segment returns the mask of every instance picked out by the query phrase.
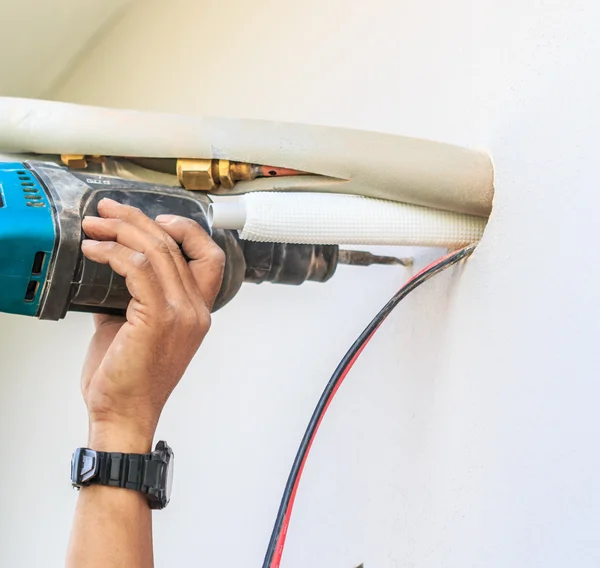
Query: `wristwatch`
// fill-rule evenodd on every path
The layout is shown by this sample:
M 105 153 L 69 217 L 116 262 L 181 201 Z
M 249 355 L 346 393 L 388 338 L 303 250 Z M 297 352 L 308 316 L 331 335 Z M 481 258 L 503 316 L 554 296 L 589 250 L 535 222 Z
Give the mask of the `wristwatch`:
M 97 451 L 87 448 L 78 448 L 73 454 L 71 466 L 71 480 L 73 487 L 78 489 L 95 484 L 99 485 L 125 488 L 141 492 L 145 494 L 151 509 L 162 509 L 166 507 L 170 500 L 173 477 L 174 457 L 173 450 L 163 441 L 159 441 L 153 452 L 146 454 L 129 454 Z

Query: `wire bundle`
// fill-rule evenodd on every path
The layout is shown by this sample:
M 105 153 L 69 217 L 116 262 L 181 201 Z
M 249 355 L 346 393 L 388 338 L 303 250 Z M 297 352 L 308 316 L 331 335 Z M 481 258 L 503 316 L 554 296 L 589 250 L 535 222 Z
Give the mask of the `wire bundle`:
M 263 568 L 279 568 L 294 503 L 301 476 L 309 453 L 319 427 L 328 408 L 341 385 L 356 361 L 372 337 L 387 317 L 398 304 L 415 289 L 432 277 L 471 255 L 477 244 L 471 244 L 439 259 L 414 276 L 391 298 L 364 330 L 350 348 L 337 367 L 326 386 L 317 404 L 296 455 L 286 484 L 263 564 Z

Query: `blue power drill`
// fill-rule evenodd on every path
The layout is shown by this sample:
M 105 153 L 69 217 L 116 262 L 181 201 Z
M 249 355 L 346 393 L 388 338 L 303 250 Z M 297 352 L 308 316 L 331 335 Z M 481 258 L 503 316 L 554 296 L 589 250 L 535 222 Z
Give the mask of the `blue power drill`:
M 226 253 L 226 264 L 223 282 L 213 310 L 219 309 L 233 298 L 244 282 L 271 282 L 287 284 L 300 284 L 308 280 L 325 282 L 333 275 L 339 262 L 366 265 L 372 263 L 364 256 L 350 256 L 356 251 L 339 251 L 337 246 L 306 245 L 241 241 L 236 232 L 210 229 L 206 213 L 211 200 L 206 194 L 179 188 L 73 171 L 52 162 L 29 160 L 16 162 L 0 162 L 0 311 L 52 320 L 62 319 L 69 310 L 124 315 L 131 298 L 123 278 L 112 271 L 109 266 L 95 263 L 82 256 L 80 244 L 85 237 L 81 225 L 84 215 L 97 215 L 98 201 L 106 197 L 139 208 L 152 219 L 163 213 L 184 216 L 197 221 Z

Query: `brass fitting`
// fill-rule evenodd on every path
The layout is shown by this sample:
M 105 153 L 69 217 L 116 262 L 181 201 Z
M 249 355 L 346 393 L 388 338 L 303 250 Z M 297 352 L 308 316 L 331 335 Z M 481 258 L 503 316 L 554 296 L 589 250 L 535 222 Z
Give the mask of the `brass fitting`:
M 218 175 L 221 186 L 226 189 L 232 189 L 237 181 L 234 179 L 230 161 L 222 159 L 223 160 L 218 160 Z
M 253 180 L 258 176 L 259 172 L 259 166 L 252 164 L 240 162 L 231 162 L 230 168 L 232 177 L 236 181 Z
M 233 162 L 223 159 L 177 159 L 177 176 L 180 183 L 183 187 L 189 190 L 212 191 L 220 187 L 227 189 L 232 189 L 237 181 L 247 180 L 251 180 L 256 178 L 259 172 L 258 166 L 252 164 L 237 162 Z
M 87 161 L 85 155 L 69 154 L 62 154 L 61 159 L 62 163 L 71 169 L 83 169 L 87 168 Z
M 87 155 L 69 154 L 62 154 L 61 159 L 62 163 L 71 169 L 86 169 L 88 165 L 88 161 L 95 163 L 102 163 L 106 160 L 104 156 L 97 155 L 85 156 Z
M 215 176 L 213 170 L 213 160 L 207 159 L 177 159 L 177 176 L 180 183 L 183 187 L 189 190 L 197 190 L 210 191 L 216 189 L 219 185 L 215 180 Z

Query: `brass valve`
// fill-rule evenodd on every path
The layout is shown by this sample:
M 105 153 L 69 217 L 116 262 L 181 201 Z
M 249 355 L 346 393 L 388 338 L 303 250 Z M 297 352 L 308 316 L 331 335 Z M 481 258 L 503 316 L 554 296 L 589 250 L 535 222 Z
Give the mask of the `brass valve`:
M 61 154 L 61 162 L 65 165 L 70 169 L 86 169 L 88 165 L 88 161 L 96 163 L 101 163 L 105 160 L 104 156 L 94 155 L 89 156 L 77 154 Z
M 177 159 L 177 176 L 181 185 L 189 190 L 211 191 L 221 187 L 228 189 L 232 189 L 237 181 L 248 180 L 255 179 L 259 173 L 259 168 L 249 163 L 232 162 L 228 160 L 220 159 Z
M 232 189 L 238 181 L 252 180 L 258 177 L 270 177 L 300 175 L 305 173 L 296 170 L 232 161 L 224 159 L 177 159 L 177 176 L 180 183 L 183 187 L 189 190 L 212 191 L 218 188 Z

